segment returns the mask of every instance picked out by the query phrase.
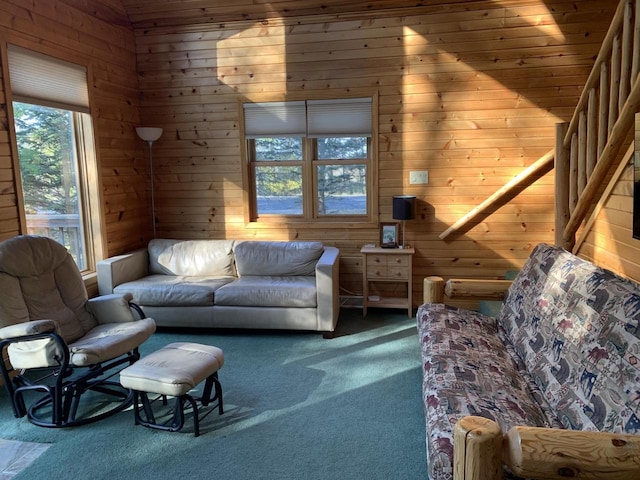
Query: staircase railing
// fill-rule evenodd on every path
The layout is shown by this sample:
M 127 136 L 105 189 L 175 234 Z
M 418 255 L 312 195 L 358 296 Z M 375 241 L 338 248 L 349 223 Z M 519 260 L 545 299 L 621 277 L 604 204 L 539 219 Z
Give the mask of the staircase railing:
M 468 223 L 505 201 L 515 190 L 532 183 L 543 174 L 555 167 L 556 187 L 556 232 L 555 243 L 569 249 L 574 246 L 576 234 L 592 205 L 598 201 L 597 196 L 609 171 L 622 158 L 618 155 L 634 123 L 634 113 L 640 110 L 640 86 L 637 81 L 640 68 L 640 0 L 620 0 L 618 7 L 582 93 L 571 121 L 557 125 L 555 150 L 550 151 L 443 232 L 438 238 L 443 239 L 460 230 Z
M 637 81 L 640 64 L 640 19 L 637 13 L 640 9 L 640 0 L 621 0 L 572 118 L 568 124 L 559 124 L 557 128 L 556 160 L 556 243 L 570 250 L 575 243 L 575 236 L 591 206 L 597 201 L 597 196 L 609 171 L 620 159 L 619 152 L 629 134 L 634 122 L 634 115 L 640 105 L 640 87 Z

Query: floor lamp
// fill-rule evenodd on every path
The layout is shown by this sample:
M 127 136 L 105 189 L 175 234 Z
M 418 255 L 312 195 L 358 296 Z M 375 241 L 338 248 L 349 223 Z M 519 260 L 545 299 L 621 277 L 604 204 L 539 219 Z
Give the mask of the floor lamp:
M 156 215 L 155 208 L 154 185 L 153 163 L 152 150 L 153 142 L 159 139 L 163 132 L 163 128 L 153 127 L 137 127 L 136 130 L 137 135 L 143 140 L 147 142 L 149 149 L 150 178 L 151 180 L 151 196 L 152 216 L 153 238 L 156 238 Z
M 415 203 L 416 197 L 407 195 L 393 196 L 393 220 L 402 220 L 402 244 L 399 248 L 405 249 L 405 221 L 413 219 L 415 216 Z

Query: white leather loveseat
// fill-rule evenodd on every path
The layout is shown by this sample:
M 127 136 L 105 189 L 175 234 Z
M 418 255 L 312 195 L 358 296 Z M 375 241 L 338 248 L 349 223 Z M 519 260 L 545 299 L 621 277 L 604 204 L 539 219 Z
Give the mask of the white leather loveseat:
M 146 248 L 97 262 L 99 294 L 129 292 L 147 315 L 154 318 L 158 326 L 311 330 L 320 331 L 329 337 L 335 329 L 339 312 L 339 252 L 337 248 L 324 246 L 319 242 L 291 242 L 212 240 L 187 240 L 153 239 Z

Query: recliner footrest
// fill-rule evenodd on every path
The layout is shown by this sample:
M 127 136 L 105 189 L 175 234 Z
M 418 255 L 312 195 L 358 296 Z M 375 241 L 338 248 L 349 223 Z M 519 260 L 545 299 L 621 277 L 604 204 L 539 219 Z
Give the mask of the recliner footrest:
M 134 391 L 134 412 L 136 424 L 167 431 L 178 431 L 183 427 L 185 418 L 185 408 L 189 405 L 193 408 L 194 426 L 194 434 L 198 437 L 200 421 L 198 403 L 202 406 L 206 406 L 215 401 L 219 414 L 223 413 L 222 389 L 217 373 L 224 363 L 224 352 L 218 347 L 194 343 L 177 342 L 168 345 L 143 358 L 120 372 L 120 384 Z M 175 397 L 175 404 L 172 415 L 166 422 L 160 423 L 156 420 L 152 406 L 155 400 L 149 400 L 149 393 L 158 394 L 166 406 L 166 396 Z M 197 398 L 187 393 L 204 380 L 205 382 L 202 395 Z

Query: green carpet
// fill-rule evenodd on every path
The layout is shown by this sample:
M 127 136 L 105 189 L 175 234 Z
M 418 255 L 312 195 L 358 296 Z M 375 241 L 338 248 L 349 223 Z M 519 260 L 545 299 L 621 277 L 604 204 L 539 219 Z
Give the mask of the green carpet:
M 191 423 L 178 433 L 156 431 L 134 425 L 132 411 L 125 411 L 97 423 L 69 429 L 49 429 L 32 426 L 26 419 L 14 419 L 4 392 L 0 398 L 0 435 L 3 439 L 48 443 L 52 446 L 15 479 L 22 480 L 77 478 L 108 479 L 167 479 L 186 478 L 303 480 L 324 479 L 418 479 L 426 477 L 425 431 L 421 389 L 420 353 L 414 321 L 399 313 L 372 310 L 364 320 L 360 310 L 344 309 L 341 315 L 336 338 L 326 341 L 320 334 L 276 331 L 234 331 L 214 330 L 189 332 L 159 331 L 140 348 L 143 356 L 173 341 L 191 341 L 219 346 L 225 352 L 225 364 L 219 373 L 224 395 L 225 413 L 221 416 L 214 412 L 203 421 L 200 438 L 193 437 Z

